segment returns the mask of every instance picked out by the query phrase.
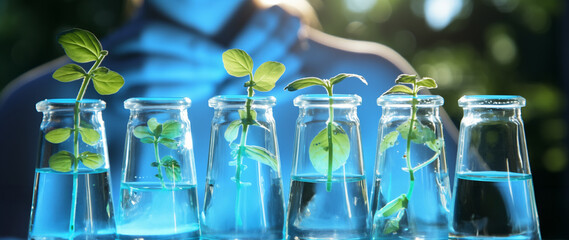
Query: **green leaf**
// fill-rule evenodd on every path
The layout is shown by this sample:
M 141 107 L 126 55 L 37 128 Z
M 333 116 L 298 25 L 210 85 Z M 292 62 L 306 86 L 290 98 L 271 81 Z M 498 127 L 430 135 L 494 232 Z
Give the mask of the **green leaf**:
M 177 149 L 178 147 L 178 141 L 174 140 L 175 139 L 165 138 L 161 138 L 157 141 L 161 144 L 171 149 Z
M 395 131 L 393 131 L 384 136 L 380 143 L 380 150 L 378 150 L 382 153 L 389 148 L 395 145 L 395 143 L 399 135 L 399 132 Z
M 244 146 L 244 156 L 253 160 L 255 160 L 259 162 L 269 166 L 270 167 L 275 171 L 278 172 L 279 166 L 278 162 L 273 154 L 271 153 L 267 150 L 261 147 L 257 146 Z
M 139 140 L 143 143 L 152 144 L 153 144 L 155 140 L 155 138 L 153 137 L 145 137 Z
M 262 64 L 257 68 L 255 72 L 253 81 L 255 82 L 254 89 L 264 92 L 272 90 L 275 86 L 276 81 L 282 76 L 285 71 L 285 66 L 278 62 L 270 61 Z
M 56 144 L 57 144 L 61 143 L 65 141 L 70 137 L 71 133 L 71 129 L 69 128 L 58 128 L 50 131 L 45 135 L 45 139 L 49 142 Z
M 382 95 L 394 93 L 402 93 L 411 95 L 413 94 L 413 90 L 410 88 L 406 86 L 402 85 L 395 85 L 384 93 Z
M 97 38 L 91 32 L 81 29 L 72 29 L 62 33 L 58 37 L 58 42 L 63 48 L 69 58 L 76 62 L 83 63 L 87 62 L 96 61 L 101 54 L 102 48 L 101 44 Z
M 383 230 L 383 234 L 390 234 L 395 232 L 399 230 L 400 226 L 400 222 L 404 214 L 404 208 L 402 208 L 398 210 L 397 215 L 396 217 L 389 219 L 385 225 Z
M 309 148 L 309 157 L 314 168 L 321 174 L 327 175 L 328 169 L 328 153 L 329 149 L 328 140 L 328 132 L 327 128 L 325 128 L 317 134 L 312 141 Z M 344 165 L 350 153 L 350 146 L 349 137 L 341 127 L 334 123 L 332 126 L 332 141 L 333 145 L 332 172 Z
M 157 162 L 152 162 L 151 165 L 153 167 L 158 167 L 161 165 Z
M 293 91 L 316 85 L 320 85 L 321 86 L 326 87 L 325 83 L 322 79 L 314 77 L 306 77 L 308 78 L 304 78 L 298 79 L 288 84 L 284 89 L 284 90 Z
M 102 155 L 95 153 L 87 151 L 80 154 L 79 159 L 85 166 L 91 169 L 96 169 L 104 165 L 104 159 Z
M 134 128 L 133 134 L 134 136 L 140 139 L 145 138 L 153 138 L 154 136 L 153 134 L 147 126 L 138 126 Z
M 346 78 L 354 77 L 360 79 L 363 83 L 367 85 L 368 84 L 366 80 L 360 75 L 354 74 L 345 73 L 341 73 L 337 75 L 329 79 L 329 80 L 332 86 L 342 81 Z
M 48 160 L 48 161 L 50 168 L 56 171 L 61 172 L 67 172 L 71 171 L 71 168 L 75 158 L 72 153 L 63 150 L 63 151 L 58 152 L 51 156 Z
M 162 126 L 162 131 L 160 136 L 166 138 L 171 138 L 171 139 L 179 137 L 182 135 L 181 123 L 175 120 L 167 120 Z
M 82 78 L 86 76 L 87 74 L 83 68 L 78 65 L 74 64 L 68 64 L 61 67 L 54 72 L 52 76 L 55 79 L 62 82 L 69 82 L 77 80 Z
M 391 216 L 393 214 L 397 212 L 401 209 L 406 208 L 408 204 L 408 200 L 406 196 L 406 194 L 401 195 L 395 199 L 394 199 L 388 203 L 377 212 L 376 214 L 385 217 Z
M 235 120 L 231 122 L 227 128 L 224 134 L 224 138 L 230 143 L 231 143 L 237 138 L 242 121 L 240 120 Z
M 89 145 L 93 145 L 97 144 L 100 138 L 100 134 L 95 130 L 91 128 L 79 128 L 79 129 L 82 139 L 83 142 Z
M 411 131 L 410 138 L 412 142 L 419 144 L 423 144 L 432 141 L 436 139 L 436 136 L 434 132 L 429 127 L 425 126 L 418 121 L 416 119 L 413 124 L 413 130 Z M 407 139 L 409 135 L 410 120 L 407 120 L 407 121 L 397 127 L 396 130 L 400 133 L 403 138 L 403 139 Z
M 421 88 L 425 88 L 432 89 L 437 88 L 437 85 L 434 79 L 430 78 L 423 78 L 423 79 L 417 82 L 416 85 L 417 86 L 419 86 Z
M 168 179 L 172 181 L 177 181 L 181 180 L 181 169 L 179 163 L 171 156 L 166 156 L 161 159 L 162 165 L 165 169 L 165 173 Z
M 121 75 L 113 71 L 109 70 L 104 74 L 102 70 L 99 74 L 93 74 L 93 81 L 94 87 L 97 92 L 102 95 L 108 95 L 113 94 L 119 91 L 124 84 L 124 79 Z M 103 68 L 105 67 L 100 67 Z
M 161 132 L 161 125 L 157 120 L 156 118 L 152 118 L 147 121 L 147 125 L 150 131 L 152 132 L 153 136 L 159 136 Z M 158 127 L 159 125 L 160 127 L 160 133 L 157 133 Z
M 444 140 L 442 138 L 438 138 L 431 141 L 426 142 L 426 144 L 432 151 L 437 152 L 441 149 L 444 144 Z
M 405 83 L 412 84 L 416 81 L 417 75 L 404 74 L 400 74 L 396 79 L 395 82 L 398 83 Z
M 253 70 L 253 62 L 251 58 L 245 51 L 238 49 L 231 49 L 226 51 L 222 55 L 222 60 L 227 73 L 233 76 L 237 77 L 241 77 L 252 74 Z

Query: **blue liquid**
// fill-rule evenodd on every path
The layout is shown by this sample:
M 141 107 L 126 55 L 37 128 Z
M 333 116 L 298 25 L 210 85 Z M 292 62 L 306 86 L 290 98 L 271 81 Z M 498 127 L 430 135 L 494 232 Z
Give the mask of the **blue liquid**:
M 457 174 L 455 186 L 455 196 L 452 203 L 452 210 L 450 218 L 450 237 L 457 238 L 472 239 L 476 238 L 483 239 L 539 239 L 540 237 L 537 213 L 536 209 L 531 175 L 527 174 L 489 171 L 485 172 L 474 172 L 466 174 Z
M 257 180 L 252 181 L 254 175 L 244 175 L 247 174 L 257 174 L 250 169 L 244 172 L 243 179 L 251 183 L 241 185 L 240 202 L 240 214 L 242 225 L 236 223 L 235 205 L 237 193 L 235 182 L 228 177 L 218 177 L 217 180 L 207 179 L 203 210 L 201 217 L 202 225 L 201 223 L 202 232 L 201 239 L 245 239 L 249 240 L 256 239 L 262 240 L 273 239 L 283 239 L 284 230 L 284 200 L 282 190 L 282 183 L 280 178 L 274 178 L 264 177 L 260 179 L 270 179 L 270 181 Z
M 115 227 L 109 182 L 109 174 L 107 170 L 98 171 L 82 172 L 77 173 L 77 181 L 78 179 L 76 198 L 77 199 L 74 226 L 74 231 L 70 231 L 70 221 L 73 187 L 73 173 L 65 173 L 55 172 L 47 168 L 36 169 L 34 192 L 29 230 L 29 239 L 115 239 Z
M 365 176 L 348 176 L 344 178 L 338 177 L 333 178 L 331 191 L 327 193 L 326 186 L 327 184 L 325 176 L 312 177 L 310 176 L 293 176 L 292 179 L 289 203 L 287 226 L 287 239 L 368 239 L 370 227 L 370 219 L 367 193 L 365 180 Z
M 121 239 L 195 239 L 199 238 L 200 231 L 199 226 L 196 185 L 184 185 L 178 184 L 174 186 L 170 184 L 163 188 L 160 183 L 121 183 L 121 204 L 117 220 L 117 233 Z

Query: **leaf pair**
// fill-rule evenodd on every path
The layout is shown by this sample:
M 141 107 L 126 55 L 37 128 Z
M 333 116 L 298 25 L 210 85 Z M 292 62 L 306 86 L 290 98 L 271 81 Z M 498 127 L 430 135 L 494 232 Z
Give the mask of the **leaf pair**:
M 268 130 L 268 129 L 257 121 L 257 113 L 255 110 L 251 109 L 248 115 L 246 110 L 242 109 L 238 110 L 238 111 L 240 118 L 239 120 L 235 120 L 230 123 L 226 130 L 224 134 L 224 137 L 230 144 L 237 138 L 240 128 L 243 125 L 254 126 L 258 126 Z
M 258 146 L 246 145 L 240 147 L 239 145 L 235 144 L 230 144 L 230 147 L 235 150 L 231 152 L 235 159 L 241 150 L 242 156 L 259 162 L 266 165 L 270 167 L 277 172 L 279 169 L 279 164 L 275 156 L 270 152 L 266 149 Z
M 174 157 L 168 155 L 161 158 L 160 162 L 154 162 L 150 164 L 152 165 L 150 166 L 159 168 L 161 166 L 165 168 L 165 173 L 168 179 L 172 181 L 177 181 L 181 180 L 181 168 L 179 162 L 173 158 Z M 156 177 L 160 178 L 162 177 L 158 174 L 157 173 Z
M 420 89 L 433 89 L 438 87 L 434 79 L 430 78 L 425 78 L 417 79 L 417 75 L 402 74 L 397 77 L 395 82 L 400 85 L 395 85 L 384 93 L 382 95 L 395 93 L 399 93 L 411 95 L 416 95 Z M 412 89 L 402 84 L 410 84 L 414 87 Z
M 321 86 L 328 90 L 330 96 L 332 94 L 331 92 L 332 86 L 342 81 L 347 78 L 352 77 L 357 78 L 367 85 L 367 81 L 361 76 L 356 74 L 341 73 L 329 79 L 322 79 L 315 77 L 310 77 L 298 79 L 288 84 L 284 89 L 290 91 L 294 91 L 308 87 L 313 86 Z
M 69 128 L 58 128 L 50 131 L 45 135 L 45 139 L 49 142 L 56 144 L 61 143 L 65 141 L 72 135 L 73 129 Z M 100 134 L 96 130 L 89 128 L 79 127 L 79 133 L 82 137 L 82 141 L 87 144 L 92 146 L 97 144 L 100 138 Z
M 108 53 L 106 50 L 102 50 L 101 44 L 95 36 L 91 32 L 80 29 L 73 29 L 64 32 L 58 36 L 58 41 L 65 51 L 68 57 L 72 60 L 79 63 L 84 63 L 96 61 L 94 68 L 88 72 L 80 66 L 76 64 L 68 64 L 63 66 L 55 71 L 52 76 L 55 79 L 62 82 L 69 82 L 81 79 L 93 79 L 93 83 L 96 91 L 102 95 L 108 95 L 116 93 L 124 84 L 124 78 L 119 74 L 104 67 L 97 66 Z
M 224 52 L 222 56 L 222 60 L 225 68 L 228 73 L 229 74 L 236 77 L 241 77 L 249 75 L 252 76 L 251 80 L 253 89 L 264 92 L 272 90 L 275 86 L 276 81 L 281 77 L 285 70 L 285 66 L 279 62 L 269 61 L 262 64 L 257 68 L 253 75 L 253 68 L 254 66 L 253 61 L 249 55 L 245 51 L 238 49 L 231 49 Z
M 318 133 L 313 139 L 309 147 L 309 157 L 312 164 L 317 171 L 318 172 L 327 176 L 329 163 L 329 153 L 328 128 L 325 128 Z M 331 171 L 334 171 L 346 163 L 350 152 L 350 142 L 348 136 L 341 126 L 333 122 L 331 131 L 332 135 L 331 135 L 333 147 L 332 152 L 333 155 L 332 160 L 332 167 Z
M 94 153 L 88 151 L 81 153 L 77 159 L 73 154 L 67 151 L 63 150 L 51 156 L 48 160 L 49 166 L 54 170 L 60 172 L 68 172 L 72 170 L 72 166 L 76 163 L 76 160 L 78 160 L 84 164 L 87 167 L 91 169 L 96 169 L 104 165 L 104 159 L 102 155 Z
M 174 139 L 181 136 L 182 134 L 181 124 L 174 120 L 169 120 L 160 125 L 156 118 L 152 118 L 147 121 L 147 126 L 136 126 L 133 132 L 134 136 L 140 139 L 144 143 L 159 143 L 169 148 L 173 149 L 177 149 L 178 145 L 178 141 Z

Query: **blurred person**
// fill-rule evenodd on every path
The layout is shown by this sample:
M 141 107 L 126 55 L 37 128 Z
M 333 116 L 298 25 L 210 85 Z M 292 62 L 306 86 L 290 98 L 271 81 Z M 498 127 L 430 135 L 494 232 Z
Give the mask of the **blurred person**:
M 204 195 L 211 121 L 214 112 L 207 104 L 208 99 L 216 95 L 231 94 L 247 94 L 243 85 L 245 80 L 232 77 L 225 72 L 221 58 L 223 51 L 232 48 L 241 48 L 251 55 L 256 67 L 264 61 L 277 61 L 286 65 L 286 71 L 271 92 L 256 94 L 260 96 L 274 95 L 278 102 L 273 110 L 276 122 L 285 200 L 288 198 L 294 139 L 294 132 L 298 111 L 292 100 L 300 94 L 325 93 L 321 88 L 310 88 L 291 93 L 282 90 L 291 80 L 311 76 L 330 78 L 339 73 L 353 73 L 363 75 L 368 80 L 368 86 L 349 79 L 335 86 L 335 94 L 350 93 L 361 95 L 363 102 L 358 111 L 361 127 L 363 153 L 369 193 L 372 184 L 380 109 L 376 104 L 376 99 L 393 84 L 400 73 L 415 74 L 414 68 L 398 54 L 388 47 L 375 43 L 343 39 L 324 34 L 308 25 L 316 19 L 311 13 L 306 2 L 296 1 L 287 5 L 268 6 L 251 0 L 224 0 L 212 1 L 182 0 L 170 1 L 148 0 L 142 2 L 135 15 L 127 23 L 112 34 L 102 39 L 103 49 L 110 51 L 102 64 L 124 76 L 125 84 L 117 94 L 100 97 L 92 88 L 88 89 L 85 98 L 99 98 L 107 102 L 107 109 L 102 112 L 106 127 L 115 210 L 118 205 L 124 142 L 129 111 L 123 108 L 123 101 L 132 97 L 188 97 L 193 101 L 188 113 L 191 123 L 200 203 Z M 0 236 L 27 237 L 30 210 L 41 114 L 36 112 L 35 103 L 47 98 L 74 98 L 80 83 L 60 83 L 50 76 L 56 69 L 71 61 L 66 57 L 61 57 L 23 74 L 4 89 L 0 96 L 0 144 L 4 173 L 0 175 L 0 214 Z M 456 155 L 456 129 L 447 117 L 445 123 L 446 154 L 450 174 L 454 172 L 454 159 Z

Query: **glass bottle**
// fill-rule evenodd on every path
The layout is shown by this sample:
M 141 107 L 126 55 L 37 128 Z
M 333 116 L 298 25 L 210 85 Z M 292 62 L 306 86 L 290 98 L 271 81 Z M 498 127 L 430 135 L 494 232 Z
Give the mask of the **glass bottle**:
M 40 128 L 40 153 L 36 168 L 28 239 L 115 239 L 115 224 L 111 196 L 109 165 L 105 129 L 101 111 L 105 109 L 105 101 L 86 99 L 80 101 L 76 108 L 76 99 L 50 99 L 41 101 L 36 104 L 37 111 L 43 113 L 43 119 Z M 79 118 L 75 119 L 74 114 L 77 110 Z
M 443 130 L 439 114 L 439 108 L 444 102 L 443 97 L 431 95 L 420 95 L 415 98 L 409 95 L 384 95 L 377 99 L 378 105 L 382 107 L 382 115 L 379 123 L 378 138 L 374 183 L 372 191 L 373 237 L 377 239 L 399 238 L 414 239 L 447 239 L 448 235 L 447 225 L 447 219 L 449 211 L 448 204 L 450 200 L 450 187 L 444 148 Z M 411 126 L 411 118 L 416 119 Z M 415 100 L 415 107 L 411 106 Z M 409 131 L 410 126 L 414 130 Z
M 129 98 L 124 103 L 124 107 L 131 111 L 127 128 L 124 159 L 122 173 L 120 206 L 117 221 L 117 234 L 122 239 L 198 239 L 200 233 L 198 213 L 198 204 L 192 139 L 190 125 L 187 112 L 191 102 L 189 98 Z
M 527 151 L 523 122 L 521 116 L 521 107 L 525 106 L 525 99 L 519 96 L 484 95 L 478 96 L 463 96 L 458 102 L 464 111 L 464 116 L 461 122 L 460 128 L 457 160 L 449 227 L 449 237 L 458 239 L 541 239 L 531 173 Z
M 278 146 L 276 135 L 275 122 L 273 118 L 272 108 L 277 100 L 273 97 L 249 97 L 241 95 L 227 95 L 214 97 L 209 100 L 209 106 L 214 108 L 214 116 L 212 121 L 210 145 L 204 202 L 201 217 L 202 239 L 282 239 L 284 224 L 284 203 Z
M 291 185 L 287 221 L 287 239 L 368 239 L 371 225 L 362 153 L 359 120 L 357 116 L 357 107 L 361 102 L 361 98 L 356 95 L 338 95 L 331 97 L 324 95 L 302 95 L 294 98 L 294 105 L 299 107 L 299 115 L 296 126 L 293 163 L 291 177 Z

